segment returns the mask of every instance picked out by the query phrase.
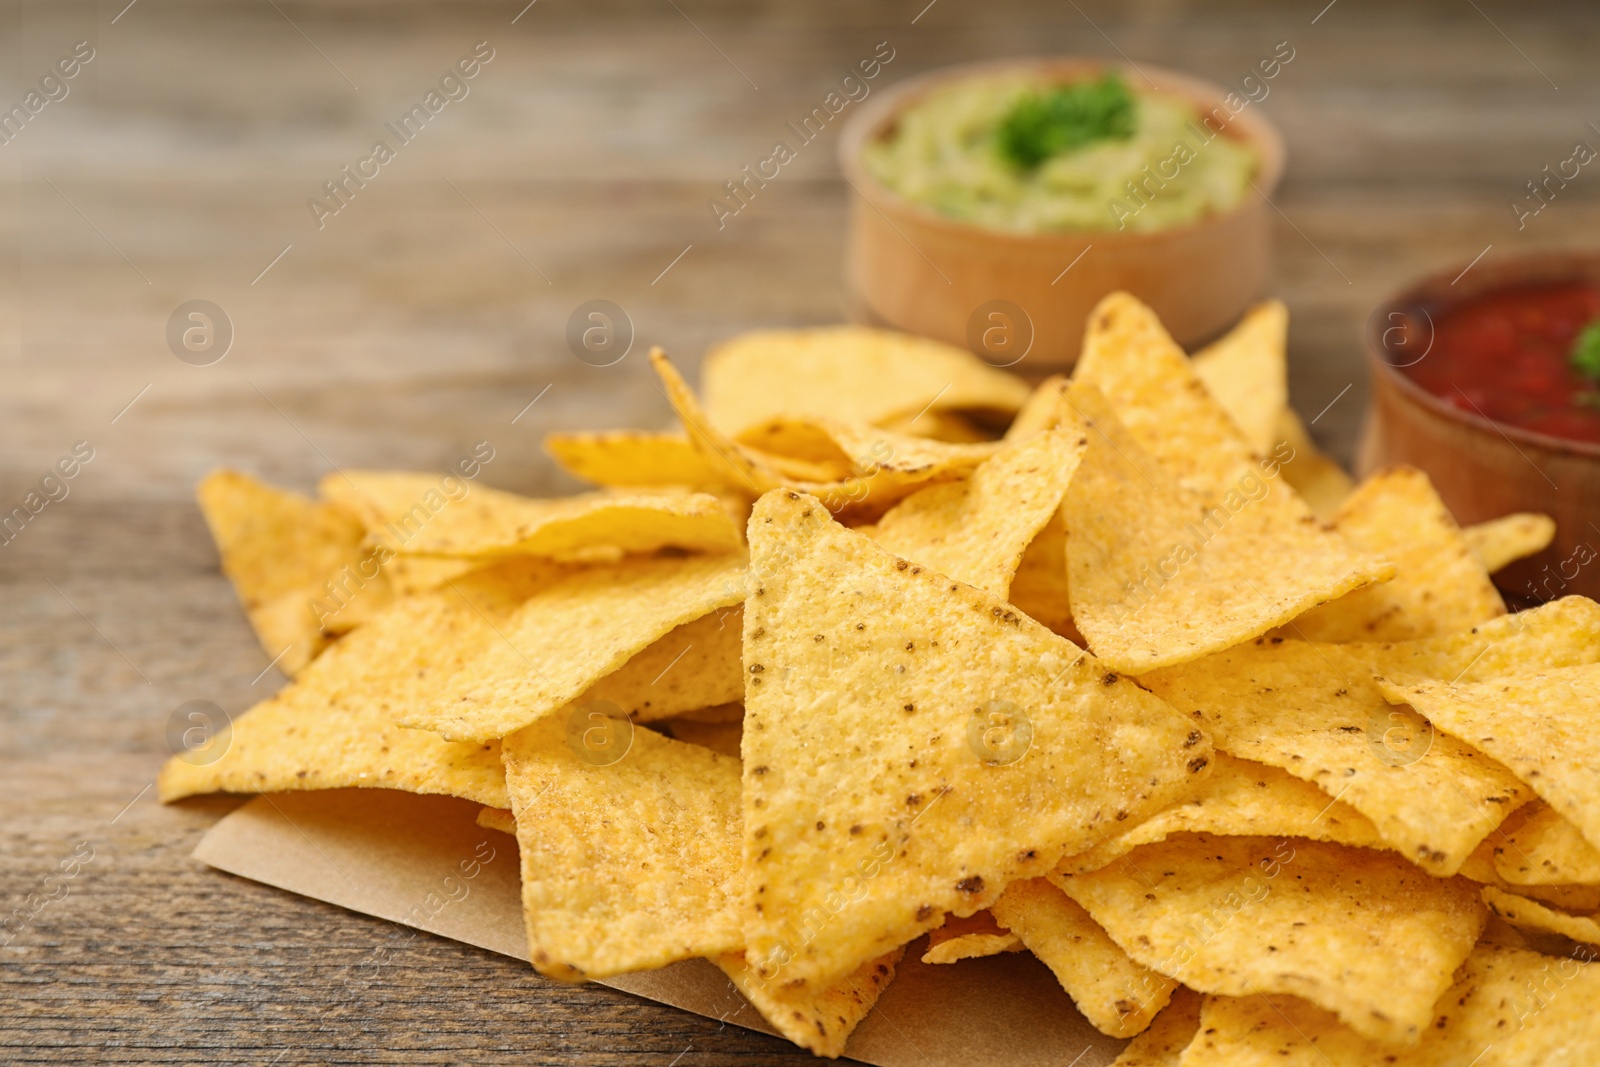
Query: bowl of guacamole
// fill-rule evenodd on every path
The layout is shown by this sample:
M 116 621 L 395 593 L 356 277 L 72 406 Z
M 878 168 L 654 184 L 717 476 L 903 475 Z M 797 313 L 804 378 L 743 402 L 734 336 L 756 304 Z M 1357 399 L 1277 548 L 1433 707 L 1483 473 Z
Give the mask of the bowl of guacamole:
M 1273 211 L 1270 201 L 1284 162 L 1281 140 L 1258 106 L 1239 93 L 1151 65 L 1064 58 L 967 65 L 924 74 L 879 91 L 846 123 L 838 150 L 853 202 L 846 258 L 847 290 L 859 319 L 979 349 L 987 338 L 1006 337 L 1008 360 L 1025 348 L 1029 355 L 1012 369 L 1033 377 L 1064 370 L 1075 360 L 1088 310 L 1110 291 L 1126 289 L 1154 308 L 1180 344 L 1196 345 L 1222 333 L 1266 289 Z

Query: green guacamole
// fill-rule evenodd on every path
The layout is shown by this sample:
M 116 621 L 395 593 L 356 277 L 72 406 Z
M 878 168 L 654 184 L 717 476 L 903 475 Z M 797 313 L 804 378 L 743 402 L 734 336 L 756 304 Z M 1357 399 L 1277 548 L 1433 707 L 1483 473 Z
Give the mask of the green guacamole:
M 1096 80 L 1060 85 L 1017 76 L 972 79 L 937 90 L 900 114 L 889 136 L 866 147 L 862 160 L 870 173 L 899 194 L 951 218 L 1002 231 L 1022 233 L 1073 231 L 1153 231 L 1179 226 L 1235 207 L 1248 190 L 1259 160 L 1250 144 L 1216 132 L 1216 118 L 1208 126 L 1196 105 L 1171 95 L 1132 92 L 1115 73 Z

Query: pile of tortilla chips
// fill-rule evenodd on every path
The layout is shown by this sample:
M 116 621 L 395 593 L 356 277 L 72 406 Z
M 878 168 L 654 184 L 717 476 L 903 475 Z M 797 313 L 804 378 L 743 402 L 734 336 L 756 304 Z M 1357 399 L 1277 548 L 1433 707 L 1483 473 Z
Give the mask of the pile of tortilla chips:
M 711 353 L 698 397 L 659 351 L 649 357 L 683 429 L 553 435 L 548 451 L 596 491 L 562 500 L 531 500 L 478 485 L 473 463 L 442 475 L 335 471 L 313 502 L 222 471 L 201 484 L 200 503 L 263 646 L 294 681 L 235 721 L 225 745 L 175 755 L 161 775 L 161 796 L 368 786 L 452 795 L 483 805 L 482 824 L 517 836 L 530 958 L 540 974 L 578 982 L 708 957 L 779 1031 L 819 1055 L 840 1056 L 912 943 L 929 964 L 1023 951 L 1040 958 L 1095 1028 L 1132 1041 L 1119 1064 L 1527 1064 L 1600 1062 L 1600 1028 L 1587 1021 L 1600 979 L 1600 673 L 1600 605 L 1576 596 L 1509 615 L 1489 572 L 1548 544 L 1549 520 L 1518 515 L 1463 531 L 1418 470 L 1386 470 L 1355 486 L 1314 448 L 1286 401 L 1284 309 L 1268 304 L 1191 360 L 1144 305 L 1117 293 L 1094 310 L 1075 375 L 1036 387 L 934 343 L 856 328 L 751 334 Z

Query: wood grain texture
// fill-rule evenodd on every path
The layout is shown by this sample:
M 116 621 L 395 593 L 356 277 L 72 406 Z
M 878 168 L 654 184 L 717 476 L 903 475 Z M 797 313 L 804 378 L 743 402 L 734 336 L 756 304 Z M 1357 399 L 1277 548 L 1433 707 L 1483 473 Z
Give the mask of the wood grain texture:
M 597 988 L 559 986 L 510 961 L 205 870 L 187 858 L 195 839 L 234 802 L 214 798 L 161 809 L 145 790 L 165 754 L 167 716 L 189 698 L 240 711 L 277 684 L 220 574 L 190 493 L 197 477 L 223 463 L 308 490 L 332 465 L 441 468 L 482 438 L 497 448 L 486 482 L 531 493 L 572 489 L 538 449 L 549 429 L 667 424 L 670 410 L 638 356 L 658 341 L 693 370 L 707 344 L 745 327 L 833 322 L 843 314 L 840 274 L 846 197 L 826 134 L 719 232 L 705 204 L 881 40 L 897 49 L 886 80 L 957 61 L 1048 52 L 1130 55 L 1228 85 L 1286 39 L 1297 51 L 1260 106 L 1286 134 L 1290 164 L 1274 211 L 1278 292 L 1291 306 L 1292 397 L 1326 448 L 1348 460 L 1365 400 L 1357 334 L 1367 310 L 1396 285 L 1445 263 L 1589 241 L 1600 223 L 1596 178 L 1587 171 L 1519 233 L 1510 205 L 1543 167 L 1600 138 L 1583 111 L 1600 87 L 1600 19 L 1584 4 L 1335 3 L 1227 3 L 846 3 L 538 1 L 462 5 L 106 3 L 0 6 L 0 103 L 16 102 L 77 40 L 92 40 L 97 58 L 0 153 L 0 510 L 8 510 L 76 440 L 91 441 L 96 457 L 0 554 L 0 913 L 31 916 L 0 931 L 0 1061 L 22 1063 L 810 1063 L 781 1042 Z M 477 42 L 497 50 L 472 87 L 319 231 L 304 203 Z M 630 357 L 604 370 L 577 361 L 562 341 L 569 313 L 596 296 L 626 307 L 640 338 Z M 167 316 L 194 297 L 221 304 L 236 326 L 232 352 L 210 368 L 184 365 L 166 349 Z M 68 883 L 46 879 L 83 841 L 94 855 Z M 394 949 L 375 979 L 363 965 L 379 946 Z

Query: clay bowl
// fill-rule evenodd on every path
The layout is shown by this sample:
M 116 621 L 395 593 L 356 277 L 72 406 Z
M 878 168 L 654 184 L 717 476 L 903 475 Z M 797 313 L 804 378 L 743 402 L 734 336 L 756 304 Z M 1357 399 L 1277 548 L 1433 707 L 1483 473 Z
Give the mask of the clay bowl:
M 900 112 L 933 90 L 968 77 L 1026 72 L 1059 82 L 1095 77 L 1110 69 L 1120 70 L 1130 86 L 1145 87 L 1147 75 L 1163 93 L 1189 98 L 1206 115 L 1229 94 L 1215 85 L 1147 64 L 1134 68 L 1097 59 L 1056 58 L 962 65 L 912 78 L 874 96 L 844 127 L 839 147 L 842 170 L 854 189 L 846 255 L 846 285 L 858 319 L 970 348 L 994 364 L 1033 379 L 1069 369 L 1077 357 L 1087 315 L 1097 301 L 1114 290 L 1127 290 L 1151 306 L 1178 341 L 1191 348 L 1222 333 L 1265 290 L 1270 268 L 1270 197 L 1281 175 L 1285 153 L 1278 133 L 1254 106 L 1245 106 L 1220 133 L 1253 143 L 1261 160 L 1254 182 L 1264 196 L 1249 192 L 1233 210 L 1159 232 L 1108 231 L 1010 235 L 951 219 L 899 196 L 867 172 L 860 159 L 863 147 L 891 132 Z M 1016 330 L 1015 342 L 996 350 L 985 345 L 984 330 L 995 323 Z
M 1362 474 L 1393 464 L 1411 464 L 1427 472 L 1457 520 L 1465 526 L 1516 511 L 1543 512 L 1553 517 L 1558 528 L 1552 545 L 1542 553 L 1506 568 L 1495 577 L 1499 587 L 1519 600 L 1542 601 L 1576 593 L 1600 599 L 1600 445 L 1560 438 L 1493 421 L 1445 401 L 1417 384 L 1401 369 L 1428 348 L 1432 321 L 1466 299 L 1496 289 L 1576 280 L 1600 284 L 1600 253 L 1555 252 L 1476 265 L 1463 275 L 1463 264 L 1423 279 L 1381 304 L 1369 320 L 1365 340 L 1373 397 L 1357 465 Z M 1411 328 L 1409 335 L 1392 329 L 1401 323 Z

